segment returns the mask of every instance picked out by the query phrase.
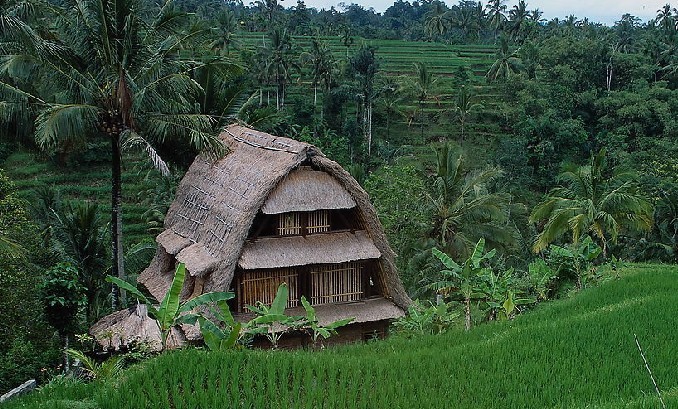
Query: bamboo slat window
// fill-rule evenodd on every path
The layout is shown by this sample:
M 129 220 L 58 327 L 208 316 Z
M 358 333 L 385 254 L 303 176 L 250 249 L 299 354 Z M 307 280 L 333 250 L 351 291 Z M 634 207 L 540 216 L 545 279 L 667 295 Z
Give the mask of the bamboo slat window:
M 316 305 L 340 302 L 358 301 L 364 292 L 361 265 L 357 262 L 353 262 L 334 265 L 324 265 L 318 266 L 310 272 L 310 301 L 312 305 Z
M 318 211 L 313 211 L 308 214 L 308 218 L 307 233 L 311 234 L 315 233 L 319 233 L 326 232 L 330 230 L 330 219 L 328 210 L 316 210 Z
M 300 213 L 296 212 L 291 213 L 281 214 L 279 218 L 279 224 L 277 230 L 278 235 L 282 236 L 293 235 L 300 235 L 302 227 Z
M 284 282 L 288 284 L 289 294 L 287 308 L 295 307 L 299 305 L 298 281 L 298 273 L 292 268 L 284 268 L 271 271 L 266 270 L 250 271 L 244 271 L 241 283 L 241 288 L 239 304 L 242 310 L 247 305 L 255 305 L 258 300 L 267 305 L 272 304 L 278 288 Z

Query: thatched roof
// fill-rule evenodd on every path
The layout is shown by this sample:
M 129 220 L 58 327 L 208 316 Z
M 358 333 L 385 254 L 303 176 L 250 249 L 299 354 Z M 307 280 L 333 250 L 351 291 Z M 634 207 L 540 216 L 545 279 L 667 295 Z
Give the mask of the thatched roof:
M 346 232 L 309 235 L 305 237 L 299 236 L 276 238 L 263 238 L 251 243 L 246 243 L 238 262 L 239 267 L 247 270 L 298 266 L 316 264 L 333 264 L 359 260 L 377 259 L 382 255 L 364 231 L 357 231 L 354 233 Z
M 272 205 L 279 202 L 272 193 L 294 197 L 300 197 L 302 190 L 296 182 L 324 173 L 317 181 L 335 191 L 348 192 L 349 201 L 344 192 L 334 202 L 336 206 L 355 206 L 369 237 L 381 256 L 383 277 L 388 297 L 404 309 L 410 301 L 403 288 L 394 265 L 394 254 L 388 245 L 383 229 L 365 191 L 341 166 L 327 158 L 314 146 L 286 138 L 278 137 L 237 125 L 231 125 L 219 136 L 231 152 L 214 163 L 201 156 L 196 159 L 177 189 L 176 197 L 169 210 L 165 220 L 165 231 L 158 236 L 157 241 L 170 254 L 176 255 L 177 260 L 184 262 L 191 276 L 205 277 L 204 291 L 221 291 L 229 289 L 250 228 L 256 214 L 269 200 Z M 162 297 L 173 272 L 158 267 L 158 256 L 141 275 L 139 279 L 158 300 Z M 300 169 L 302 163 L 310 163 L 315 171 Z
M 394 265 L 394 254 L 388 244 L 382 227 L 367 194 L 350 174 L 312 145 L 260 132 L 238 125 L 231 125 L 221 133 L 220 138 L 228 147 L 230 153 L 215 162 L 201 156 L 195 160 L 178 187 L 176 197 L 165 218 L 165 230 L 156 239 L 160 245 L 155 257 L 147 269 L 140 275 L 139 280 L 157 300 L 162 299 L 172 279 L 174 259 L 184 263 L 191 277 L 201 277 L 204 281 L 203 292 L 229 290 L 237 264 L 249 268 L 300 263 L 299 257 L 313 258 L 318 262 L 379 258 L 385 298 L 404 310 L 411 301 L 405 292 Z M 331 250 L 322 244 L 322 235 L 314 235 L 318 245 L 324 246 L 321 251 L 302 239 L 290 240 L 290 245 L 295 246 L 300 254 L 265 253 L 264 249 L 276 246 L 264 239 L 246 244 L 247 236 L 256 215 L 262 209 L 271 213 L 292 210 L 315 210 L 321 208 L 354 208 L 365 233 L 347 233 L 338 240 L 336 250 Z M 189 278 L 182 294 L 188 296 L 193 291 L 189 288 L 194 278 Z M 308 189 L 300 184 L 311 181 Z M 343 251 L 351 254 L 338 255 L 343 245 Z
M 348 192 L 330 175 L 324 172 L 314 170 L 307 166 L 301 166 L 288 174 L 273 190 L 269 195 L 261 209 L 264 214 L 275 214 L 298 211 L 312 211 L 320 209 L 349 209 L 355 207 L 356 203 Z
M 137 306 L 115 312 L 103 318 L 90 328 L 90 333 L 107 349 L 119 350 L 121 346 L 128 346 L 138 342 L 144 342 L 153 351 L 161 351 L 162 347 L 160 331 L 156 321 L 148 316 L 146 306 L 142 304 L 137 305 Z M 186 339 L 184 334 L 176 329 L 172 329 L 167 341 L 167 346 L 170 348 L 178 347 L 186 343 Z

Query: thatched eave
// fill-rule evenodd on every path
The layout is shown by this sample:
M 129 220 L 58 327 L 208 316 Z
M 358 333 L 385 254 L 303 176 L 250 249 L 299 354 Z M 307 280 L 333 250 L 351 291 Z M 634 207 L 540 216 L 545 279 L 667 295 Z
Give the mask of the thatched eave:
M 162 345 L 160 331 L 156 321 L 148 316 L 146 304 L 138 304 L 137 306 L 115 312 L 104 317 L 91 327 L 89 332 L 102 347 L 109 350 L 118 350 L 122 347 L 128 347 L 137 343 L 144 343 L 153 351 L 162 351 Z M 173 328 L 167 340 L 167 347 L 171 349 L 179 347 L 185 344 L 186 339 L 182 332 L 175 328 Z
M 310 167 L 302 166 L 289 173 L 273 190 L 269 195 L 261 209 L 264 214 L 277 214 L 291 212 L 312 211 L 322 209 L 349 209 L 355 207 L 356 203 L 348 192 L 330 175 L 324 172 L 311 169 Z
M 176 233 L 172 229 L 167 229 L 161 233 L 156 237 L 156 241 L 162 246 L 168 254 L 176 255 L 183 249 L 191 245 L 192 244 L 191 240 L 184 237 Z
M 197 243 L 183 249 L 176 256 L 177 261 L 185 264 L 186 268 L 191 276 L 196 276 L 201 277 L 213 271 L 218 264 L 219 260 L 213 256 L 201 244 Z
M 238 263 L 239 267 L 246 270 L 255 269 L 266 269 L 297 266 L 316 264 L 333 264 L 360 260 L 377 259 L 382 255 L 364 230 L 353 232 L 336 232 L 303 236 L 297 236 L 259 239 L 254 242 L 246 243 Z

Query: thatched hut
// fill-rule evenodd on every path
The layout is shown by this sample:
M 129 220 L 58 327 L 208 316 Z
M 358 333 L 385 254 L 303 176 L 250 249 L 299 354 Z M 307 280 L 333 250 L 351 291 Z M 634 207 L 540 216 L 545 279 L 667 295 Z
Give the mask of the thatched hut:
M 198 156 L 181 182 L 165 220 L 165 230 L 157 236 L 157 253 L 148 268 L 140 275 L 139 280 L 156 299 L 161 299 L 169 288 L 176 264 L 183 262 L 188 272 L 182 296 L 188 298 L 210 291 L 233 291 L 236 296 L 230 307 L 237 318 L 247 319 L 247 306 L 259 301 L 270 304 L 280 283 L 286 282 L 290 289 L 288 307 L 296 314 L 302 294 L 315 306 L 321 323 L 354 316 L 354 323 L 342 329 L 339 339 L 353 339 L 383 334 L 389 320 L 403 315 L 403 310 L 410 301 L 403 288 L 394 265 L 394 254 L 388 244 L 382 227 L 365 191 L 341 166 L 326 157 L 314 146 L 286 138 L 278 137 L 233 124 L 219 135 L 230 151 L 226 156 L 215 162 Z M 136 336 L 123 330 L 123 315 L 105 320 L 91 330 L 96 335 L 117 324 L 119 336 L 113 342 L 109 336 L 100 342 L 115 347 Z M 195 328 L 184 328 L 184 335 L 189 341 L 200 337 Z

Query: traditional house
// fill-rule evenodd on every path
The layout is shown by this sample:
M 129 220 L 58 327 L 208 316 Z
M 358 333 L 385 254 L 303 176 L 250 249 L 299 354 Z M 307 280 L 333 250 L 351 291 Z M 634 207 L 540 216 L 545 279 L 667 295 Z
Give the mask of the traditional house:
M 165 230 L 157 236 L 158 249 L 154 259 L 138 280 L 159 301 L 170 287 L 176 263 L 183 262 L 189 272 L 182 295 L 187 299 L 208 291 L 232 291 L 237 295 L 230 306 L 236 318 L 247 319 L 247 305 L 271 302 L 279 285 L 285 281 L 290 290 L 288 305 L 291 315 L 301 315 L 300 298 L 303 294 L 316 309 L 320 322 L 324 323 L 355 316 L 355 322 L 341 329 L 337 340 L 358 339 L 383 334 L 390 319 L 403 316 L 403 310 L 410 301 L 403 288 L 394 265 L 394 254 L 388 244 L 382 227 L 365 191 L 341 166 L 327 158 L 314 146 L 286 138 L 274 136 L 233 124 L 219 136 L 230 150 L 226 156 L 215 162 L 202 157 L 197 158 L 181 182 L 165 220 Z M 124 321 L 135 320 L 135 328 L 143 327 L 137 313 L 118 312 L 101 321 L 91 331 L 103 343 L 114 347 L 136 336 L 125 328 Z M 199 331 L 184 327 L 178 343 L 199 338 Z

